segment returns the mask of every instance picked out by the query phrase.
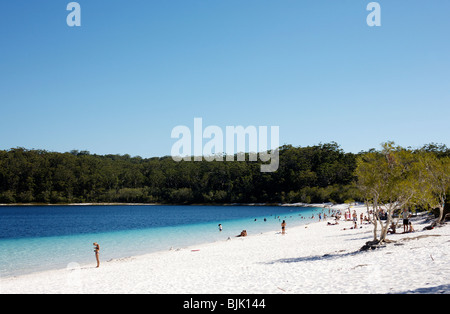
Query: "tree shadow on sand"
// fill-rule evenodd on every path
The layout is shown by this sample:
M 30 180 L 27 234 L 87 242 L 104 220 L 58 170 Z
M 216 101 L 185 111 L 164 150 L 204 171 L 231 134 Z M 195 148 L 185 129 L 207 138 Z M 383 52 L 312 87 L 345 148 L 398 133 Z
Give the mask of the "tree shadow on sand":
M 297 263 L 306 262 L 321 261 L 329 259 L 343 258 L 356 255 L 364 252 L 359 250 L 357 251 L 342 253 L 340 252 L 344 252 L 344 250 L 335 253 L 329 254 L 310 256 L 298 257 L 292 258 L 288 258 L 280 259 L 264 263 L 265 264 L 288 263 Z
M 401 292 L 396 292 L 396 294 L 450 294 L 450 284 L 443 284 L 445 285 L 441 285 L 432 287 L 419 288 L 414 290 L 410 290 Z

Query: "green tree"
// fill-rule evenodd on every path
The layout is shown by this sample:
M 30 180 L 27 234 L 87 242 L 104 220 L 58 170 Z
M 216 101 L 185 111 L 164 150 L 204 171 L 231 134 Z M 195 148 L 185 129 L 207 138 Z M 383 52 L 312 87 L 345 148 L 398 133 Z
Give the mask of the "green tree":
M 399 146 L 395 146 L 393 142 L 383 143 L 381 152 L 372 152 L 360 156 L 357 161 L 357 167 L 355 172 L 358 178 L 358 186 L 366 202 L 372 204 L 374 227 L 374 241 L 384 242 L 395 211 L 399 210 L 410 204 L 412 199 L 419 189 L 419 170 L 417 159 L 412 151 L 404 149 Z M 379 206 L 383 206 L 387 212 L 387 218 L 384 224 L 380 217 Z M 377 226 L 380 225 L 381 229 L 380 237 L 377 239 Z
M 435 208 L 439 208 L 439 217 L 437 222 L 441 223 L 443 219 L 443 215 L 448 191 L 450 187 L 450 157 L 445 157 L 439 158 L 433 153 L 423 151 L 419 153 L 419 159 L 421 170 L 422 185 L 419 200 L 420 203 L 425 206 L 429 206 L 431 209 Z

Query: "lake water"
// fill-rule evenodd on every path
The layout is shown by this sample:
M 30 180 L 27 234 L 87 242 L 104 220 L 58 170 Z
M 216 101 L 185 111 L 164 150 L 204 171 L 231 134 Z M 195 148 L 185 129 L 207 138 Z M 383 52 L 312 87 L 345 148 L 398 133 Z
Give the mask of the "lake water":
M 0 207 L 0 276 L 5 277 L 52 269 L 65 268 L 71 263 L 84 264 L 95 264 L 92 242 L 98 242 L 101 247 L 101 262 L 105 261 L 172 249 L 225 240 L 229 237 L 235 237 L 245 228 L 249 236 L 269 231 L 280 232 L 282 219 L 287 221 L 287 228 L 312 222 L 310 218 L 317 208 L 266 206 L 161 206 L 157 205 L 139 206 L 26 206 Z M 223 225 L 223 231 L 219 232 L 218 223 Z

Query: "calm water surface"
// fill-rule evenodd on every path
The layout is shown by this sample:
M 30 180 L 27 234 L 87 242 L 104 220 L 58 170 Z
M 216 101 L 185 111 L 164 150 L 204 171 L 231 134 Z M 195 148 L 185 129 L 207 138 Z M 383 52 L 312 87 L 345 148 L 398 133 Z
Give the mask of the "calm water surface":
M 262 206 L 127 206 L 36 206 L 0 207 L 0 276 L 5 277 L 52 269 L 65 268 L 69 263 L 86 264 L 95 263 L 92 242 L 98 242 L 101 246 L 101 261 L 105 261 L 153 252 L 186 247 L 199 244 L 225 240 L 238 234 L 245 228 L 250 235 L 271 231 L 279 233 L 281 221 L 285 219 L 289 227 L 309 223 L 312 213 L 319 209 L 315 208 Z M 219 233 L 218 224 L 223 224 L 223 231 Z

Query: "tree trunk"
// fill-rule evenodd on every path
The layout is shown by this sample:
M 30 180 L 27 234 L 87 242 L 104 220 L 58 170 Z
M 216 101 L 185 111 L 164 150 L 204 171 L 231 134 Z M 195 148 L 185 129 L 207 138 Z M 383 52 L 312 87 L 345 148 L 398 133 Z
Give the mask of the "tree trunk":
M 376 214 L 375 213 L 374 211 L 373 215 L 373 219 L 374 231 L 373 229 L 374 239 L 372 240 L 376 241 L 378 240 L 377 237 L 378 219 L 378 218 Z
M 385 241 L 386 239 L 387 232 L 388 228 L 388 224 L 387 224 L 384 226 L 382 225 L 380 237 L 380 243 Z
M 375 218 L 375 217 L 374 213 L 372 218 L 371 219 L 370 210 L 370 205 L 368 201 L 366 200 L 365 202 L 367 210 L 367 218 L 368 216 L 370 223 L 371 221 L 373 225 L 374 223 L 374 241 L 378 240 L 377 239 L 377 222 Z
M 389 228 L 391 220 L 392 220 L 392 216 L 391 212 L 388 212 L 386 223 L 383 225 L 384 224 L 380 222 L 381 224 L 381 230 L 380 239 L 380 243 L 385 241 L 386 240 L 387 232 Z
M 446 205 L 442 206 L 444 205 L 439 205 L 439 218 L 437 222 L 440 223 L 444 222 L 441 220 L 443 220 L 444 206 Z
M 372 240 L 377 241 L 377 221 L 375 218 L 373 222 L 374 226 L 374 232 L 373 230 L 374 239 Z
M 377 236 L 378 218 L 379 220 L 378 213 L 378 208 L 377 210 L 378 205 L 376 199 L 373 204 L 373 221 L 374 229 L 373 234 L 374 232 L 374 237 L 373 241 L 378 241 Z

